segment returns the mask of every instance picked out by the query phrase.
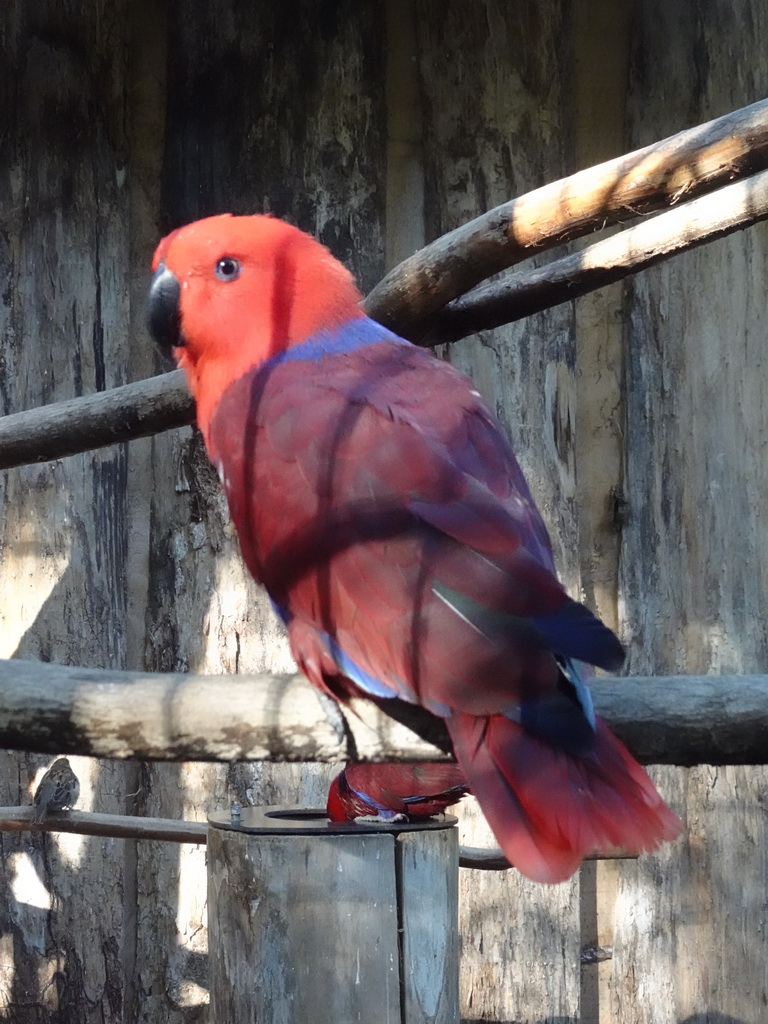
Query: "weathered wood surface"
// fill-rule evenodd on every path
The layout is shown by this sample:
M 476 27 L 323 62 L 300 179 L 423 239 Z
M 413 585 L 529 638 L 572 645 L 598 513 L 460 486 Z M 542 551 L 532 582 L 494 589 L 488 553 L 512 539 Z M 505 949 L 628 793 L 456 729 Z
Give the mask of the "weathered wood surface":
M 128 48 L 128 3 L 96 0 L 77 5 L 44 1 L 38 4 L 4 3 L 0 9 L 0 119 L 3 137 L 0 174 L 0 412 L 7 413 L 112 388 L 154 372 L 153 361 L 134 357 L 128 349 L 129 305 L 126 271 L 130 264 L 131 200 L 127 174 L 126 97 L 129 90 L 127 62 L 116 57 Z M 0 654 L 120 668 L 126 664 L 126 614 L 131 568 L 127 555 L 129 453 L 119 445 L 105 452 L 2 474 L 0 492 Z M 121 844 L 112 839 L 4 834 L 0 859 L 0 1014 L 21 1024 L 46 1021 L 116 1024 L 127 1016 L 124 949 L 135 940 L 130 909 L 121 897 L 125 865 Z M 85 793 L 113 809 L 124 805 L 131 780 L 121 766 L 76 762 Z M 26 801 L 40 760 L 0 754 L 0 804 Z
M 167 819 L 108 814 L 99 814 L 73 810 L 63 813 L 48 813 L 41 823 L 32 823 L 32 807 L 0 807 L 0 831 L 35 831 L 66 832 L 75 834 L 178 843 L 205 844 L 207 837 L 207 826 L 202 823 Z
M 400 965 L 397 953 L 398 906 L 392 835 L 313 837 L 311 845 L 293 836 L 259 837 L 212 828 L 208 846 L 208 900 L 211 949 L 219 953 L 210 957 L 211 1010 L 214 1021 L 277 1021 L 288 1024 L 309 1020 L 331 1024 L 347 1020 L 381 1020 L 383 1024 L 401 1024 Z
M 345 2 L 327 7 L 320 25 L 316 4 L 241 5 L 219 0 L 194 11 L 185 4 L 12 2 L 0 11 L 3 43 L 0 100 L 4 137 L 0 179 L 0 268 L 6 300 L 0 306 L 0 413 L 11 413 L 144 379 L 161 370 L 143 326 L 149 258 L 161 232 L 185 220 L 223 209 L 271 209 L 316 232 L 371 286 L 383 275 L 380 186 L 384 165 L 380 14 Z M 218 486 L 191 428 L 161 437 L 0 475 L 0 569 L 1 653 L 58 662 L 153 671 L 294 671 L 268 603 L 246 579 Z M 19 1024 L 48 1020 L 94 1024 L 143 1020 L 179 1024 L 208 1018 L 204 849 L 101 838 L 3 835 L 0 898 L 4 916 L 0 1003 Z M 246 802 L 323 802 L 330 768 L 289 766 L 236 768 L 189 765 L 139 766 L 77 759 L 82 808 L 192 819 L 237 794 Z M 27 802 L 38 760 L 3 755 L 0 804 Z
M 352 267 L 367 290 L 382 275 L 382 178 L 385 129 L 381 85 L 381 13 L 376 5 L 359 5 L 348 0 L 321 7 L 310 0 L 289 4 L 242 4 L 218 0 L 194 9 L 176 0 L 168 6 L 167 91 L 158 100 L 168 115 L 157 157 L 162 160 L 162 194 L 151 244 L 168 228 L 216 212 L 271 211 L 316 234 Z M 137 666 L 152 671 L 238 672 L 294 671 L 284 637 L 263 594 L 246 577 L 219 485 L 196 435 L 188 429 L 154 438 L 146 490 L 147 597 L 136 632 L 146 637 Z M 137 852 L 139 884 L 163 889 L 153 906 L 145 895 L 136 975 L 142 978 L 142 1011 L 148 1019 L 172 1023 L 207 1016 L 204 850 L 181 847 L 175 859 L 159 844 L 141 844 Z M 211 804 L 222 807 L 236 793 L 243 803 L 323 803 L 329 770 L 321 765 L 281 770 L 257 765 L 237 768 L 201 766 L 176 770 L 163 766 L 146 768 L 146 798 L 142 813 L 198 819 Z M 135 269 L 145 293 L 149 254 Z
M 554 0 L 520 6 L 496 1 L 471 5 L 460 0 L 416 4 L 423 121 L 426 241 L 440 237 L 498 205 L 573 171 L 566 143 L 570 92 L 569 65 L 563 50 L 568 32 L 562 5 Z M 579 879 L 554 887 L 535 886 L 515 873 L 462 872 L 460 879 L 460 925 L 462 938 L 461 1017 L 473 1021 L 537 1021 L 548 1018 L 576 1021 L 579 1007 Z M 451 346 L 439 354 L 470 374 L 508 432 L 551 531 L 559 567 L 567 584 L 579 591 L 578 520 L 574 497 L 575 338 L 572 307 L 564 306 Z M 462 844 L 497 846 L 471 799 L 460 808 Z M 426 298 L 444 301 L 455 296 L 445 286 L 457 269 L 464 289 L 471 279 L 471 268 L 449 264 L 447 277 L 442 276 Z M 490 235 L 507 261 L 513 244 L 503 230 Z M 421 273 L 408 279 L 413 291 L 420 295 Z M 517 252 L 526 251 L 524 237 Z
M 610 1019 L 642 1024 L 676 1024 L 680 1021 L 751 1024 L 765 1019 L 765 994 L 768 989 L 768 959 L 765 952 L 766 884 L 768 873 L 768 818 L 764 796 L 768 787 L 768 768 L 702 767 L 688 770 L 667 768 L 654 771 L 676 808 L 685 814 L 685 832 L 680 842 L 652 857 L 620 864 L 612 934 L 613 956 L 609 964 L 614 985 Z
M 661 216 L 551 264 L 477 289 L 443 307 L 422 315 L 420 308 L 421 293 L 412 294 L 411 285 L 415 271 L 411 261 L 395 268 L 363 303 L 370 315 L 385 309 L 388 327 L 406 335 L 414 322 L 421 322 L 419 343 L 430 346 L 451 341 L 522 318 L 603 287 L 686 250 L 750 226 L 768 216 L 768 173 L 761 173 Z M 0 469 L 53 460 L 194 423 L 194 404 L 179 371 L 113 389 L 0 418 Z M 691 131 L 655 146 L 668 165 L 664 173 L 647 158 L 642 162 L 651 180 L 635 184 L 651 207 L 654 188 L 671 203 L 684 194 L 710 190 L 746 172 L 735 161 L 727 176 L 696 177 L 700 161 L 706 167 L 712 137 L 728 129 L 743 134 L 743 145 L 755 146 L 752 159 L 743 163 L 747 172 L 764 163 L 762 137 L 754 121 L 741 114 L 718 119 L 718 130 L 703 125 L 700 141 Z M 453 285 L 457 295 L 501 269 L 498 257 L 484 268 L 482 258 L 488 247 L 475 254 L 476 239 L 462 227 L 454 238 L 459 251 L 452 252 L 449 241 L 437 240 L 419 254 L 419 267 L 428 267 L 428 278 L 440 278 L 442 264 L 463 262 L 472 274 Z M 606 169 L 603 165 L 547 186 L 549 192 L 567 193 L 573 199 L 547 215 L 553 223 L 548 239 L 535 242 L 537 253 L 550 248 L 573 230 L 572 205 L 579 205 L 580 193 L 591 193 L 605 182 Z M 536 229 L 543 219 L 537 201 L 524 196 L 514 201 L 519 210 L 513 238 Z M 685 158 L 692 180 L 669 196 L 668 178 L 673 168 L 680 178 L 679 162 Z M 583 234 L 606 226 L 602 214 L 583 225 Z M 407 163 L 406 181 L 413 183 L 413 159 Z M 517 262 L 521 256 L 513 247 L 509 262 Z M 392 205 L 409 201 L 397 192 Z M 758 125 L 768 118 L 761 103 Z M 408 218 L 408 238 L 413 237 L 413 223 Z
M 406 1022 L 459 1024 L 459 966 L 458 893 L 459 860 L 458 833 L 456 827 L 433 832 L 402 832 L 396 839 L 398 894 L 400 912 L 403 1000 L 403 1017 Z
M 421 760 L 444 756 L 451 746 L 444 726 L 402 702 L 355 700 L 348 711 L 322 697 L 301 674 L 267 674 L 223 676 L 136 673 L 59 666 L 15 660 L 0 661 L 0 745 L 31 751 L 146 760 L 259 761 Z M 768 676 L 601 677 L 591 684 L 596 710 L 642 763 L 689 765 L 702 764 L 764 764 L 768 759 Z M 398 722 L 386 713 L 398 705 Z
M 575 324 L 577 336 L 576 375 L 580 386 L 576 414 L 577 501 L 579 510 L 579 557 L 583 597 L 613 629 L 618 629 L 618 565 L 620 538 L 617 525 L 624 465 L 623 376 L 623 288 L 619 282 L 588 294 L 575 302 Z M 574 102 L 572 126 L 576 169 L 617 156 L 627 148 L 624 127 L 633 15 L 632 5 L 602 3 L 598 0 L 576 0 L 574 7 Z M 610 867 L 589 862 L 580 870 L 580 1024 L 615 1024 L 605 1019 L 609 1000 L 610 962 L 584 962 L 583 950 L 612 943 L 606 920 L 613 908 Z
M 426 344 L 452 341 L 526 317 L 560 303 L 572 300 L 625 278 L 680 253 L 752 226 L 768 217 L 768 171 L 764 171 L 715 192 L 635 225 L 572 254 L 535 269 L 508 275 L 499 281 L 483 284 L 443 308 L 420 343 Z
M 765 332 L 765 284 L 768 274 L 768 227 L 763 224 L 648 271 L 626 282 L 624 326 L 626 414 L 623 421 L 626 472 L 619 569 L 621 630 L 630 648 L 629 672 L 760 672 L 768 660 L 768 635 L 766 631 L 768 521 L 763 511 L 768 488 Z M 662 1024 L 763 1021 L 768 999 L 768 936 L 765 929 L 766 828 L 764 768 L 660 769 L 654 774 L 685 822 L 685 839 L 653 857 L 618 867 L 617 893 L 610 926 L 612 998 L 605 1008 L 607 1021 Z M 642 146 L 686 117 L 697 121 L 768 93 L 768 7 L 745 3 L 736 22 L 729 6 L 712 0 L 695 8 L 652 1 L 635 8 L 626 118 L 629 146 Z

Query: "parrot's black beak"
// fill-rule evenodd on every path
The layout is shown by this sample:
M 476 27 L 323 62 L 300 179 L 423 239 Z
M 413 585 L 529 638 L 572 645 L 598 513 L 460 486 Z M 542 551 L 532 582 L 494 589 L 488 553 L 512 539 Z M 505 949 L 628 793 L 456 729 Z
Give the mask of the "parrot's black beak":
M 179 306 L 181 289 L 177 277 L 161 262 L 154 274 L 149 292 L 148 315 L 148 326 L 154 340 L 163 353 L 170 354 L 172 349 L 185 345 L 181 330 L 181 320 Z

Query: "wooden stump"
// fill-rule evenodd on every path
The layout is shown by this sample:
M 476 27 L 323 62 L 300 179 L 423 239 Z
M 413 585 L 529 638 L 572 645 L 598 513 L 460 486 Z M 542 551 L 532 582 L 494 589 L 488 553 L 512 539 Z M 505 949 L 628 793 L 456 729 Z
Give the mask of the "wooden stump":
M 458 844 L 455 818 L 416 824 L 330 825 L 323 811 L 294 808 L 246 808 L 237 824 L 226 811 L 209 815 L 208 892 L 211 1020 L 245 1023 L 304 1024 L 458 1024 Z

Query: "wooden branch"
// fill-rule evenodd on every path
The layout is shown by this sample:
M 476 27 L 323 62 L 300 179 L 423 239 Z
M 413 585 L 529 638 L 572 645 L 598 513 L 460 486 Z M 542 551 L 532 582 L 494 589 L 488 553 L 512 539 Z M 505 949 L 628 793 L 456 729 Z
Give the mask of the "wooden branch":
M 331 715 L 319 693 L 301 675 L 204 676 L 103 671 L 16 660 L 0 661 L 0 747 L 43 753 L 77 754 L 118 759 L 223 761 L 254 760 L 300 761 L 393 760 L 420 760 L 446 757 L 443 751 L 421 739 L 418 733 L 424 726 L 424 711 L 411 708 L 414 731 L 392 720 L 369 701 L 359 701 L 343 718 L 336 704 Z M 430 738 L 441 738 L 429 717 Z
M 462 867 L 478 870 L 496 871 L 509 869 L 511 865 L 500 848 L 484 848 L 463 846 L 460 850 L 460 863 Z M 2 819 L 0 819 L 0 828 L 2 828 Z M 2 815 L 2 809 L 0 809 L 0 815 Z
M 513 867 L 499 848 L 487 848 L 460 846 L 460 866 L 468 869 L 495 871 L 506 870 Z M 637 859 L 637 855 L 628 853 L 618 849 L 608 853 L 594 854 L 587 856 L 584 860 L 600 860 Z M 0 829 L 3 823 L 0 819 Z
M 0 418 L 0 470 L 22 465 L 52 460 L 120 442 L 152 435 L 162 431 L 193 423 L 195 419 L 194 402 L 186 386 L 183 372 L 179 370 L 106 391 L 13 414 Z
M 592 681 L 591 689 L 597 711 L 641 763 L 689 766 L 700 764 L 768 764 L 768 676 L 762 675 L 631 677 L 623 679 L 598 678 Z
M 360 701 L 354 706 L 361 716 L 345 711 L 345 727 L 329 714 L 309 683 L 302 676 L 186 676 L 104 671 L 13 660 L 0 662 L 0 747 L 52 754 L 79 754 L 97 757 L 213 761 L 258 760 L 324 761 L 365 760 L 414 761 L 444 757 L 444 751 L 419 737 L 423 726 L 421 709 L 410 709 L 415 732 L 390 718 L 371 702 Z M 595 680 L 592 687 L 597 710 L 642 763 L 693 764 L 762 764 L 768 762 L 768 676 L 661 677 Z M 398 708 L 402 721 L 408 721 L 408 705 Z
M 431 345 L 455 341 L 481 330 L 488 330 L 573 299 L 636 273 L 680 253 L 746 228 L 768 217 L 768 171 L 764 171 L 668 212 L 661 214 L 543 267 L 516 274 L 505 280 L 483 284 L 444 307 L 437 315 L 421 343 Z
M 138 840 L 149 840 L 202 845 L 207 844 L 207 823 L 172 819 L 84 812 L 75 810 L 53 814 L 49 813 L 41 823 L 32 822 L 32 806 L 0 807 L 0 832 L 44 831 Z M 461 867 L 483 870 L 507 870 L 512 866 L 500 850 L 459 846 L 459 863 Z M 617 851 L 611 854 L 586 859 L 619 859 L 630 855 Z
M 207 840 L 207 827 L 205 823 L 173 819 L 82 812 L 75 810 L 53 814 L 49 813 L 41 823 L 32 822 L 32 806 L 17 807 L 0 807 L 0 831 L 35 831 L 64 832 L 82 835 L 195 844 L 205 844 Z
M 764 100 L 646 147 L 552 183 L 498 207 L 448 233 L 400 264 L 377 285 L 366 299 L 366 309 L 370 316 L 415 342 L 427 332 L 432 317 L 449 302 L 476 286 L 481 281 L 536 253 L 613 224 L 698 196 L 768 167 L 768 100 Z
M 545 186 L 497 208 L 443 236 L 393 269 L 363 302 L 367 313 L 404 336 L 423 344 L 434 343 L 435 331 L 425 336 L 439 310 L 483 280 L 533 254 L 615 223 L 715 190 L 738 178 L 744 178 L 768 166 L 768 99 L 647 147 Z M 0 418 L 0 469 L 56 458 L 194 423 L 194 406 L 178 371 L 105 392 Z M 529 313 L 564 300 L 559 293 L 530 307 Z M 595 274 L 587 291 L 614 280 Z M 700 243 L 690 234 L 678 251 Z M 568 298 L 583 291 L 569 291 Z

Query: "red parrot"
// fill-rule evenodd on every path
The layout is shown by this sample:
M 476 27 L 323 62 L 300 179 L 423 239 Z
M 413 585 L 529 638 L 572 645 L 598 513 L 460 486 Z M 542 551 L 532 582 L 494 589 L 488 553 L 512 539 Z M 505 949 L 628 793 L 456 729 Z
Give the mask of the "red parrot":
M 447 762 L 424 762 L 419 764 L 351 763 L 333 780 L 328 794 L 327 811 L 330 819 L 337 822 L 352 821 L 361 818 L 380 820 L 421 820 L 443 812 L 450 805 L 457 803 L 468 791 L 466 780 L 459 765 Z
M 588 609 L 570 598 L 557 579 L 549 537 L 502 427 L 467 377 L 429 352 L 405 341 L 364 315 L 353 277 L 320 243 L 294 227 L 271 217 L 220 215 L 196 222 L 167 235 L 155 252 L 149 311 L 150 330 L 185 371 L 210 459 L 219 471 L 248 569 L 266 589 L 287 629 L 294 658 L 313 684 L 342 702 L 359 695 L 413 701 L 444 720 L 468 783 L 509 861 L 531 879 L 553 883 L 569 878 L 586 855 L 618 847 L 637 854 L 679 834 L 680 825 L 643 770 L 594 713 L 580 662 L 615 671 L 625 656 L 618 639 Z

